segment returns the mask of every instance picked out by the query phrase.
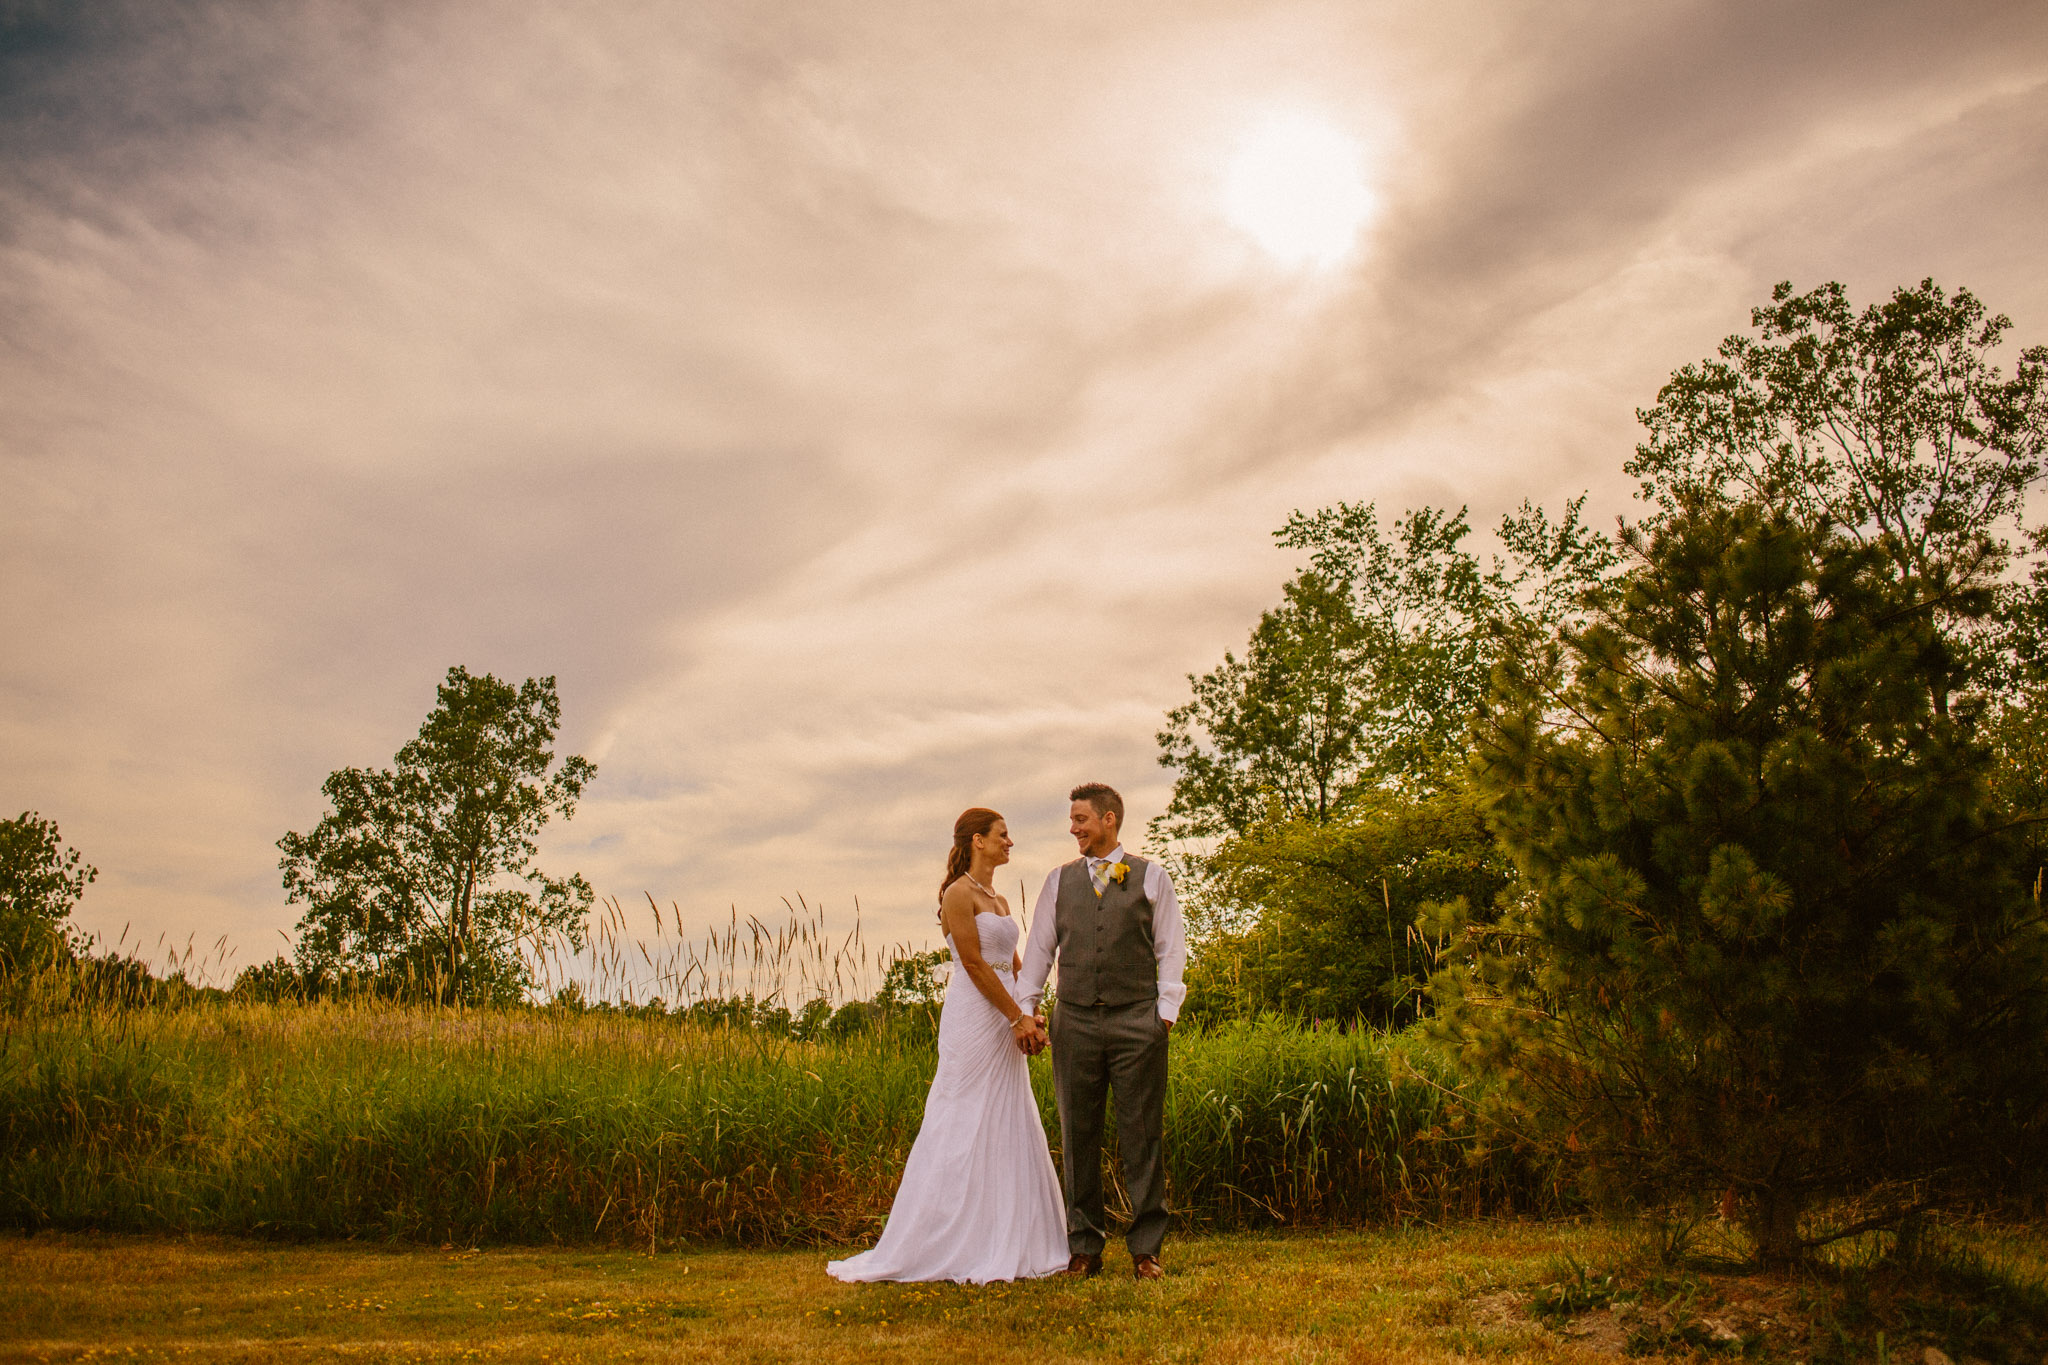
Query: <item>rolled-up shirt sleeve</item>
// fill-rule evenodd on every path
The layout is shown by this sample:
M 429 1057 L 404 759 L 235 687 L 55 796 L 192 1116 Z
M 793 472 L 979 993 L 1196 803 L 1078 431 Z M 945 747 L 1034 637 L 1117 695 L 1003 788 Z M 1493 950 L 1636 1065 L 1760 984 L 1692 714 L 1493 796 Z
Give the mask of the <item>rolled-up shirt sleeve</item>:
M 1037 1013 L 1054 958 L 1056 931 L 1055 906 L 1060 869 L 1056 869 L 1045 880 L 1033 908 L 1028 938 L 1017 983 L 1019 1001 L 1029 1011 Z
M 1157 967 L 1159 1016 L 1167 1022 L 1175 1022 L 1186 995 L 1184 980 L 1186 949 L 1184 920 L 1170 876 L 1158 862 L 1152 862 L 1148 868 L 1146 892 L 1153 905 L 1153 944 Z

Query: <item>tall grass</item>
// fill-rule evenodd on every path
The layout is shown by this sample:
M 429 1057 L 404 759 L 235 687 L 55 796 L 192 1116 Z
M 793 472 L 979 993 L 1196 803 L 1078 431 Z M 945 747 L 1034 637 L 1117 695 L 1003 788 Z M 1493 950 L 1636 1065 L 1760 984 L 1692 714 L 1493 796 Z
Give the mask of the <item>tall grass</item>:
M 270 1000 L 202 988 L 210 972 L 189 947 L 166 956 L 170 982 L 117 955 L 82 961 L 72 970 L 0 983 L 0 1220 L 12 1225 L 474 1242 L 478 1240 L 847 1244 L 878 1232 L 918 1126 L 935 1059 L 931 1012 L 911 1004 L 856 1007 L 912 950 L 871 951 L 860 928 L 829 934 L 821 912 L 799 901 L 783 925 L 738 918 L 691 943 L 651 899 L 652 936 L 608 901 L 583 955 L 532 962 L 543 998 L 565 983 L 610 1005 L 473 1009 L 356 998 Z M 1303 1029 L 1270 1021 L 1174 1035 L 1166 1123 L 1170 1198 L 1183 1224 L 1218 1227 L 1359 1222 L 1555 1206 L 1541 1175 L 1500 1154 L 1477 1158 L 1459 1098 L 1465 1084 L 1419 1036 Z M 1037 1058 L 1032 1076 L 1056 1158 L 1059 1136 L 1048 1058 Z M 1113 1199 L 1121 1196 L 1113 1149 L 1107 1157 Z
M 1471 1124 L 1468 1088 L 1437 1049 L 1417 1032 L 1339 1031 L 1270 1018 L 1173 1037 L 1165 1124 L 1170 1191 L 1181 1217 L 1190 1222 L 1224 1228 L 1265 1223 L 1336 1224 L 1418 1219 L 1431 1221 L 1486 1212 L 1554 1212 L 1566 1196 L 1544 1172 L 1503 1150 L 1481 1145 Z
M 918 1124 L 935 1057 L 926 1033 L 883 1025 L 856 1037 L 802 1043 L 752 1029 L 620 1013 L 550 1011 L 460 1012 L 364 1004 L 235 1004 L 181 1009 L 94 1009 L 11 1023 L 0 1046 L 0 1218 L 13 1225 L 449 1241 L 595 1241 L 660 1245 L 686 1239 L 765 1244 L 853 1243 L 878 1231 Z M 1472 1164 L 1455 1132 L 1454 1077 L 1415 1039 L 1259 1024 L 1175 1038 L 1167 1116 L 1170 1192 L 1184 1223 L 1213 1226 L 1427 1218 L 1542 1201 L 1540 1182 L 1500 1157 Z M 1033 1075 L 1055 1152 L 1059 1135 L 1044 1058 Z
M 751 914 L 742 919 L 734 907 L 724 928 L 711 923 L 697 940 L 683 933 L 684 911 L 672 902 L 668 916 L 649 894 L 650 930 L 639 926 L 619 899 L 606 897 L 592 917 L 586 946 L 576 951 L 558 937 L 532 943 L 523 955 L 537 990 L 545 998 L 565 984 L 597 998 L 681 1006 L 747 1000 L 794 1011 L 813 999 L 839 1003 L 866 996 L 890 963 L 913 953 L 907 944 L 882 949 L 867 942 L 857 900 L 850 929 L 833 933 L 822 906 L 812 906 L 801 896 L 784 902 L 786 917 L 773 923 Z
M 880 945 L 869 942 L 857 899 L 850 926 L 835 931 L 823 907 L 787 897 L 780 920 L 731 910 L 725 923 L 711 922 L 694 938 L 685 929 L 685 911 L 672 902 L 667 912 L 648 894 L 644 913 L 612 896 L 599 902 L 576 941 L 557 931 L 521 928 L 479 954 L 491 964 L 481 972 L 481 991 L 449 989 L 443 944 L 427 944 L 420 961 L 312 965 L 309 976 L 282 956 L 268 963 L 237 963 L 237 950 L 223 937 L 207 952 L 192 938 L 181 945 L 160 934 L 154 945 L 130 937 L 130 924 L 111 943 L 87 933 L 72 943 L 59 970 L 16 972 L 0 960 L 0 1013 L 70 1007 L 83 998 L 141 1003 L 235 994 L 247 998 L 302 1001 L 360 996 L 436 1000 L 492 998 L 496 1003 L 551 1000 L 564 991 L 574 999 L 615 1005 L 719 1008 L 741 1000 L 794 1014 L 813 1002 L 840 1004 L 867 997 L 893 964 L 919 955 L 911 944 Z

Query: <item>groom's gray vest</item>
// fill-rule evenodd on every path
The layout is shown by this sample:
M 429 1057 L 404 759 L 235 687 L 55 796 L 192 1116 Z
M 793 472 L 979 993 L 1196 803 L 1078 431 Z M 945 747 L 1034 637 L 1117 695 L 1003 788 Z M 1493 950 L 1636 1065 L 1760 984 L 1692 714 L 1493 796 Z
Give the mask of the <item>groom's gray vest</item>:
M 1059 1001 L 1083 1005 L 1122 1006 L 1157 999 L 1158 989 L 1153 930 L 1153 907 L 1144 890 L 1147 862 L 1125 855 L 1129 870 L 1122 882 L 1109 881 L 1101 898 L 1095 896 L 1085 857 L 1061 868 L 1055 903 L 1055 925 Z

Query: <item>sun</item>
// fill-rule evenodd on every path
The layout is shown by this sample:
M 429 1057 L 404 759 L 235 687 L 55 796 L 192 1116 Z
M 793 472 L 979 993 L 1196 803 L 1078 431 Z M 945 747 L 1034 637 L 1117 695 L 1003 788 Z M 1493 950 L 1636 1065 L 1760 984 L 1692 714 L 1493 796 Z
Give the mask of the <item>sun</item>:
M 1275 113 L 1260 121 L 1240 140 L 1231 159 L 1224 184 L 1225 218 L 1279 262 L 1292 267 L 1329 266 L 1342 262 L 1354 249 L 1360 230 L 1374 210 L 1374 198 L 1362 175 L 1362 149 L 1351 137 L 1324 120 L 1307 113 Z

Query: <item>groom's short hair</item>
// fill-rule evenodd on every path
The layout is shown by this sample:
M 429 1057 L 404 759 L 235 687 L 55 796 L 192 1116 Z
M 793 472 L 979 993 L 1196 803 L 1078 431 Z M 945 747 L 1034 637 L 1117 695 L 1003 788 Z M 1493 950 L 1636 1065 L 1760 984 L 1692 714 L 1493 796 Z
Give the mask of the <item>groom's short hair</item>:
M 1104 783 L 1092 782 L 1075 787 L 1070 793 L 1069 801 L 1087 801 L 1099 817 L 1114 814 L 1120 829 L 1124 821 L 1124 801 L 1116 790 Z

